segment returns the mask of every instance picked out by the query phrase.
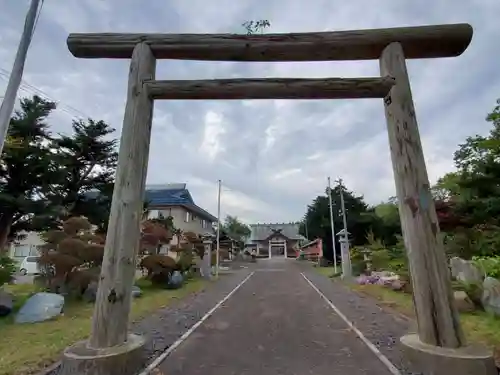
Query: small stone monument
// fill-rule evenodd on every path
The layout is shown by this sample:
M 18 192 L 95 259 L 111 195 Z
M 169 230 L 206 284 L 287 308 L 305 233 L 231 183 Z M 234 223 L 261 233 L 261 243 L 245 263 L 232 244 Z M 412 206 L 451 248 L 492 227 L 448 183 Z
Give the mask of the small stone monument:
M 350 233 L 343 229 L 337 233 L 339 240 L 341 252 L 342 270 L 342 279 L 348 280 L 352 278 L 352 269 L 349 248 L 349 241 L 348 237 Z
M 202 277 L 206 279 L 211 279 L 211 254 L 212 250 L 213 242 L 212 236 L 206 236 L 203 238 L 204 250 L 204 255 L 201 263 L 200 272 Z

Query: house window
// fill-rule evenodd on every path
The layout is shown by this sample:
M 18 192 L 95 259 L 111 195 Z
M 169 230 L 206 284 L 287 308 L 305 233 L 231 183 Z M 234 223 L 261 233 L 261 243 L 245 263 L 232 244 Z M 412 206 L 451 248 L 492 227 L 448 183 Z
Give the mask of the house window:
M 160 213 L 159 210 L 150 210 L 149 213 L 149 219 L 154 219 L 158 218 Z
M 17 257 L 25 257 L 29 255 L 30 249 L 29 245 L 20 245 L 16 244 L 14 247 L 14 256 Z
M 207 222 L 204 220 L 202 220 L 202 228 L 206 228 L 207 226 L 206 227 Z
M 185 221 L 188 222 L 193 221 L 193 216 L 191 212 L 187 211 L 186 212 Z
M 38 246 L 32 245 L 31 244 L 30 250 L 30 254 L 28 255 L 33 256 L 38 256 L 39 254 Z

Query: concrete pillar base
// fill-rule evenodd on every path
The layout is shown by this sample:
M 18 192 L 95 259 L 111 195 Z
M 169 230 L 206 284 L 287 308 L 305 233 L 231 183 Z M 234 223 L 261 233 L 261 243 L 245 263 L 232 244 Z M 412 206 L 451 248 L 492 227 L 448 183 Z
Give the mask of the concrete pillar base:
M 465 375 L 497 375 L 498 373 L 491 350 L 478 346 L 468 346 L 455 349 L 439 347 L 422 343 L 417 334 L 410 334 L 402 337 L 400 340 L 402 344 L 403 352 L 411 367 L 425 375 L 440 375 L 444 374 Z
M 121 345 L 109 348 L 101 349 L 93 349 L 87 347 L 87 341 L 83 341 L 69 347 L 64 351 L 59 374 L 65 375 L 134 375 L 138 373 L 145 367 L 147 358 L 144 354 L 143 348 L 146 340 L 139 335 L 129 334 L 127 342 Z

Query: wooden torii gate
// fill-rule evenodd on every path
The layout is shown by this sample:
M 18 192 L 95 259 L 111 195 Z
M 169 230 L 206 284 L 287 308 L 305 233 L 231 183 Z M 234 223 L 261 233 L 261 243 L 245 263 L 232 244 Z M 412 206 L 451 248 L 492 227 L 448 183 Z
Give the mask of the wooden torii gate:
M 472 27 L 467 24 L 444 25 L 332 32 L 252 35 L 211 34 L 125 34 L 121 33 L 71 34 L 66 42 L 74 57 L 131 59 L 126 103 L 115 183 L 104 256 L 90 339 L 65 350 L 62 368 L 64 374 L 133 374 L 142 364 L 139 353 L 144 341 L 139 337 L 128 333 L 128 322 L 139 237 L 139 226 L 149 153 L 154 99 L 331 99 L 380 98 L 384 100 L 390 147 L 402 227 L 410 265 L 419 335 L 407 335 L 401 339 L 412 360 L 425 367 L 431 361 L 434 367 L 445 363 L 447 372 L 466 375 L 463 369 L 473 367 L 476 375 L 487 374 L 491 366 L 491 354 L 481 352 L 474 357 L 465 343 L 453 299 L 450 279 L 424 159 L 405 59 L 453 57 L 464 52 L 472 39 Z M 379 59 L 381 77 L 305 79 L 290 78 L 191 80 L 155 80 L 156 59 L 255 61 L 318 61 Z M 460 358 L 458 366 L 450 358 Z

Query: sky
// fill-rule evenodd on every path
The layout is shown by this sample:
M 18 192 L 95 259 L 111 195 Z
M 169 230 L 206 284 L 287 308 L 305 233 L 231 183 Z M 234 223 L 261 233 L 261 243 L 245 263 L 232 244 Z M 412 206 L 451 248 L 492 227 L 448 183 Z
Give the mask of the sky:
M 407 61 L 426 162 L 431 183 L 453 168 L 453 153 L 468 135 L 485 134 L 491 129 L 485 118 L 500 96 L 500 47 L 499 0 L 421 0 L 412 2 L 399 0 L 265 0 L 45 0 L 28 55 L 20 97 L 32 96 L 34 89 L 60 104 L 50 120 L 53 132 L 66 133 L 70 131 L 72 118 L 78 116 L 107 121 L 120 134 L 123 118 L 129 62 L 125 60 L 99 59 L 76 59 L 67 50 L 66 39 L 71 32 L 215 33 L 244 33 L 243 23 L 248 20 L 268 19 L 272 26 L 266 31 L 276 33 L 348 30 L 468 22 L 474 27 L 474 35 L 470 46 L 461 57 Z M 395 190 L 382 101 L 374 99 L 350 100 L 156 101 L 155 107 L 147 182 L 153 184 L 186 182 L 197 205 L 217 215 L 217 180 L 222 180 L 221 215 L 235 215 L 247 223 L 296 221 L 302 218 L 309 203 L 318 195 L 324 194 L 327 178 L 342 178 L 347 188 L 364 197 L 367 204 L 377 204 L 396 194 Z M 156 79 L 192 79 L 278 77 L 362 77 L 379 75 L 378 61 L 348 62 L 254 63 L 159 60 Z M 29 0 L 0 0 L 0 97 L 5 90 L 29 4 Z

